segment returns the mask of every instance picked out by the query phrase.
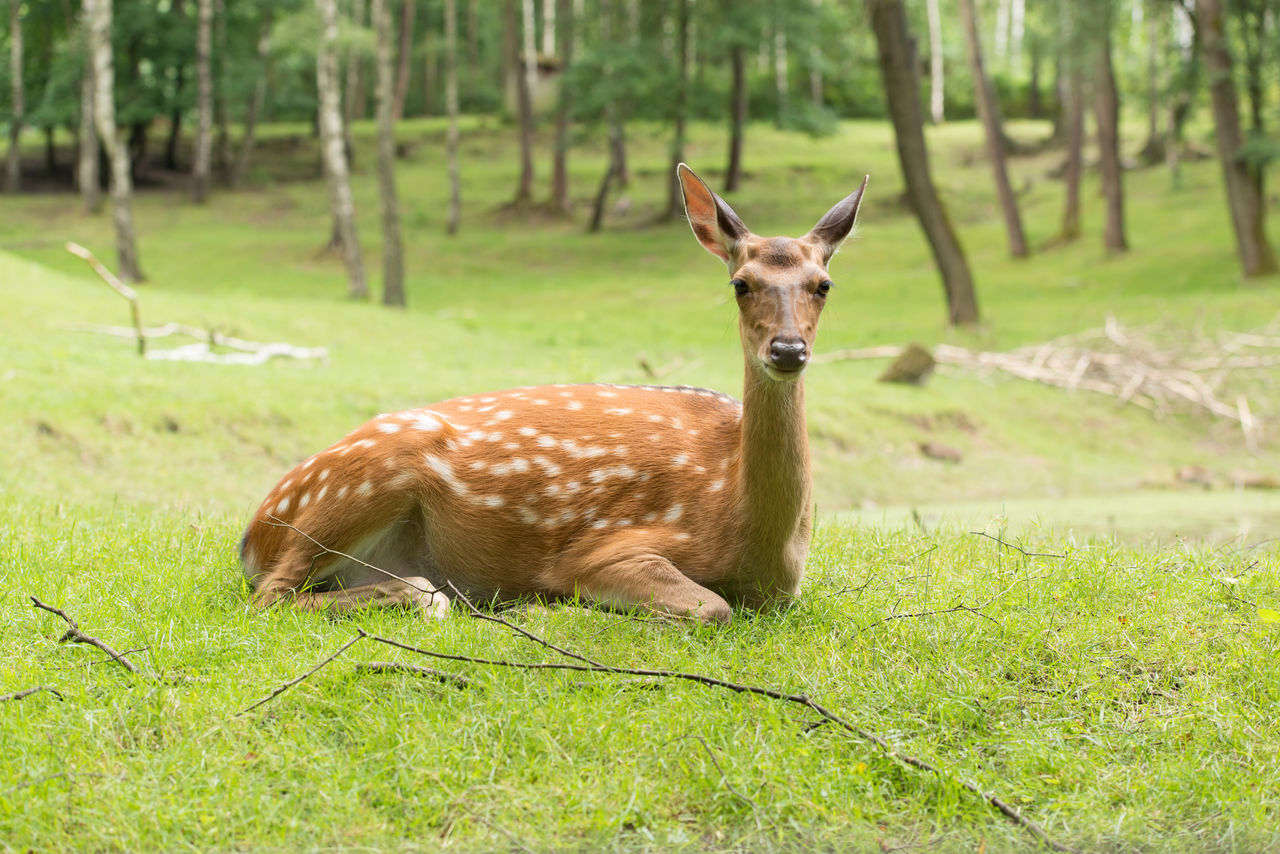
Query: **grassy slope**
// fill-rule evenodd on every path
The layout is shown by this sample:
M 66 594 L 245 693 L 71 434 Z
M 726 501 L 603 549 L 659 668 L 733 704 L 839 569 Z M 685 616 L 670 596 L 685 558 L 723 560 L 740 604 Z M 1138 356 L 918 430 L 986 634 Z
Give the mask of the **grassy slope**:
M 0 390 L 5 453 L 0 471 L 0 693 L 45 682 L 65 692 L 0 705 L 0 845 L 46 849 L 409 847 L 493 850 L 513 831 L 532 848 L 800 848 L 937 842 L 940 848 L 1011 848 L 1026 838 L 952 787 L 895 767 L 794 709 L 676 684 L 649 691 L 620 679 L 459 669 L 478 683 L 461 692 L 406 679 L 355 675 L 351 662 L 397 655 L 367 646 L 250 716 L 233 713 L 321 659 L 361 626 L 435 648 L 526 659 L 538 654 L 490 625 L 457 619 L 439 627 L 384 613 L 336 623 L 286 611 L 258 614 L 246 607 L 231 548 L 246 512 L 285 468 L 371 414 L 479 388 L 548 381 L 643 380 L 635 357 L 676 367 L 664 380 L 736 389 L 741 366 L 722 272 L 680 226 L 633 229 L 660 201 L 661 140 L 638 133 L 632 214 L 590 240 L 573 225 L 493 213 L 514 184 L 506 141 L 477 129 L 467 138 L 468 228 L 454 241 L 443 238 L 438 124 L 407 123 L 406 138 L 417 144 L 402 174 L 411 257 L 409 313 L 345 303 L 338 260 L 314 254 L 327 226 L 319 184 L 269 184 L 286 161 L 268 161 L 260 187 L 195 210 L 176 197 L 145 194 L 139 201 L 147 320 L 206 323 L 250 337 L 330 346 L 330 362 L 242 368 L 139 362 L 126 342 L 67 329 L 74 322 L 123 322 L 124 306 L 58 247 L 72 237 L 110 256 L 107 220 L 82 218 L 62 198 L 6 199 L 0 213 Z M 1036 534 L 1037 549 L 1070 559 L 1027 558 L 924 518 L 931 534 L 826 525 L 821 531 L 801 604 L 712 633 L 566 609 L 518 618 L 555 639 L 610 662 L 694 670 L 806 692 L 899 745 L 1015 800 L 1061 839 L 1090 848 L 1257 850 L 1276 843 L 1280 730 L 1275 722 L 1277 629 L 1254 606 L 1277 608 L 1277 551 L 1129 550 L 1107 542 Z M 868 170 L 874 175 L 860 240 L 839 256 L 820 348 L 941 340 L 1002 349 L 1101 324 L 1104 316 L 1249 329 L 1274 315 L 1278 282 L 1239 282 L 1214 167 L 1194 164 L 1178 194 L 1160 171 L 1130 175 L 1133 254 L 1108 260 L 1093 239 L 1017 264 L 1006 261 L 972 125 L 935 131 L 945 187 L 977 273 L 989 327 L 969 334 L 944 330 L 937 284 L 914 224 L 902 211 L 890 139 L 883 127 L 851 124 L 835 139 L 808 141 L 752 128 L 751 175 L 735 206 L 758 232 L 799 233 Z M 1275 467 L 1274 444 L 1251 459 L 1228 430 L 1192 420 L 1160 424 L 1086 396 L 944 374 L 921 391 L 875 384 L 878 364 L 819 366 L 809 380 L 820 506 L 1129 491 L 1179 465 Z M 159 686 L 129 679 L 88 649 L 59 647 L 56 620 L 29 609 L 27 593 L 67 607 L 91 631 L 167 676 Z M 1207 504 L 1123 493 L 1106 504 L 1076 498 L 1064 521 L 1145 503 L 1152 522 L 1202 517 Z M 1038 181 L 1024 198 L 1032 240 L 1051 236 L 1058 188 Z M 951 468 L 918 457 L 913 445 L 926 437 L 962 446 L 967 460 Z M 370 259 L 377 258 L 371 179 L 358 186 Z M 720 162 L 721 137 L 701 128 L 689 160 Z M 577 159 L 578 188 L 585 198 L 602 162 L 590 152 Z M 981 610 L 873 623 L 884 616 L 982 604 Z M 1050 157 L 1019 161 L 1019 181 L 1043 175 Z M 1244 516 L 1266 503 L 1236 495 Z

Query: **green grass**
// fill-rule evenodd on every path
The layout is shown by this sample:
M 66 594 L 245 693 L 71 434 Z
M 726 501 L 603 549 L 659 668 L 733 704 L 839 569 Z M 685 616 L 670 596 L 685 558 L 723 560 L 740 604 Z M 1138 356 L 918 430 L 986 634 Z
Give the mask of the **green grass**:
M 360 628 L 452 654 L 525 661 L 562 660 L 496 625 L 460 618 L 433 625 L 403 614 L 369 613 L 343 620 L 250 608 L 229 547 L 236 524 L 193 514 L 7 502 L 10 525 L 0 536 L 2 687 L 53 684 L 66 699 L 43 693 L 0 706 L 0 838 L 18 850 L 291 850 L 323 848 L 517 850 L 507 832 L 533 850 L 855 850 L 914 843 L 945 850 L 1026 850 L 1030 839 L 953 783 L 967 778 L 1027 812 L 1058 840 L 1089 850 L 1260 851 L 1280 842 L 1278 625 L 1257 607 L 1279 609 L 1280 551 L 1132 550 L 1101 539 L 1070 545 L 1049 537 L 1020 543 L 1037 558 L 960 531 L 932 533 L 825 525 L 820 528 L 802 598 L 789 610 L 740 618 L 721 631 L 569 608 L 513 614 L 512 621 L 589 656 L 622 666 L 670 668 L 804 693 L 903 750 L 947 769 L 946 780 L 902 768 L 799 707 L 678 682 L 565 672 L 524 672 L 429 660 L 365 642 L 296 687 L 246 715 L 237 712 L 318 663 Z M 83 626 L 161 678 L 131 677 L 90 648 L 58 645 L 62 621 L 29 607 L 28 593 L 65 607 Z M 464 690 L 406 676 L 360 674 L 354 665 L 373 659 L 435 665 L 473 680 Z
M 291 691 L 243 717 L 236 712 L 315 665 L 361 628 L 446 652 L 529 661 L 550 655 L 494 625 L 460 618 L 432 626 L 402 614 L 364 614 L 346 621 L 248 607 L 233 548 L 247 515 L 284 470 L 372 415 L 480 389 L 559 381 L 646 381 L 638 359 L 669 368 L 662 381 L 738 390 L 742 361 L 724 272 L 680 224 L 648 225 L 665 194 L 664 139 L 651 127 L 634 128 L 631 207 L 591 238 L 575 223 L 501 209 L 515 185 L 510 135 L 479 119 L 464 136 L 464 232 L 445 238 L 440 123 L 405 122 L 401 193 L 406 214 L 410 310 L 347 302 L 339 259 L 318 254 L 329 226 L 310 141 L 293 151 L 287 129 L 271 129 L 251 187 L 198 209 L 171 192 L 142 192 L 137 202 L 146 322 L 183 321 L 253 338 L 330 348 L 329 361 L 248 368 L 139 361 L 129 341 L 79 331 L 76 324 L 126 322 L 125 306 L 60 246 L 74 238 L 111 262 L 109 221 L 80 214 L 67 196 L 7 197 L 0 208 L 0 583 L 0 694 L 43 683 L 60 690 L 0 704 L 0 850 L 520 849 L 507 833 L 532 850 L 857 850 L 917 844 L 947 850 L 1030 848 L 1030 839 L 949 781 L 902 768 L 798 708 L 686 684 L 596 675 L 447 666 L 475 683 L 462 691 L 407 677 L 357 674 L 356 661 L 412 658 L 365 642 Z M 1060 840 L 1085 849 L 1260 851 L 1280 844 L 1280 727 L 1277 723 L 1280 551 L 1271 543 L 1280 514 L 1274 495 L 1170 489 L 1178 465 L 1276 472 L 1280 400 L 1263 387 L 1253 407 L 1269 426 L 1254 454 L 1231 426 L 1185 416 L 1159 422 L 1104 398 L 946 372 L 919 389 L 876 384 L 879 363 L 818 364 L 807 379 L 820 526 L 800 601 L 711 631 L 565 607 L 510 617 L 546 637 L 609 663 L 692 671 L 809 694 L 835 712 L 1019 806 Z M 948 331 L 928 251 L 903 207 L 890 134 L 880 124 L 854 123 L 818 141 L 751 127 L 745 188 L 730 201 L 759 233 L 801 233 L 869 171 L 873 176 L 858 238 L 837 257 L 819 350 L 920 340 L 1002 350 L 1100 325 L 1110 313 L 1125 323 L 1248 330 L 1275 316 L 1280 280 L 1240 281 L 1215 164 L 1188 164 L 1181 191 L 1158 169 L 1127 175 L 1132 253 L 1110 259 L 1101 250 L 1096 184 L 1086 185 L 1086 238 L 1019 263 L 1007 260 L 976 125 L 931 130 L 939 178 L 975 270 L 986 323 L 978 331 Z M 1014 163 L 1030 240 L 1041 246 L 1053 236 L 1061 198 L 1049 152 Z M 132 678 L 90 648 L 59 645 L 60 621 L 30 607 L 29 594 L 66 608 L 83 626 L 162 678 Z M 715 184 L 724 142 L 718 128 L 695 127 L 688 160 Z M 368 260 L 376 275 L 378 249 L 372 175 L 362 172 L 356 188 Z M 604 165 L 600 149 L 575 150 L 574 189 L 583 208 Z M 942 464 L 918 453 L 925 439 L 960 447 L 962 463 Z M 1053 557 L 1030 557 L 967 531 L 980 530 Z M 372 164 L 366 127 L 361 167 Z

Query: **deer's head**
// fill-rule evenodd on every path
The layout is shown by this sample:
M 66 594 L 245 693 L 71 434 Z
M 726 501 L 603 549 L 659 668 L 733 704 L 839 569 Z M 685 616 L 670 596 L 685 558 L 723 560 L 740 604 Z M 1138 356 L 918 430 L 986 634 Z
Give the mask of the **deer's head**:
M 818 320 L 832 286 L 827 270 L 830 260 L 852 229 L 869 175 L 858 189 L 837 204 L 802 238 L 762 237 L 753 234 L 725 201 L 715 193 L 683 162 L 677 169 L 688 219 L 695 235 L 704 248 L 726 262 L 738 304 L 740 332 L 749 367 L 778 382 L 798 380 L 810 361 Z

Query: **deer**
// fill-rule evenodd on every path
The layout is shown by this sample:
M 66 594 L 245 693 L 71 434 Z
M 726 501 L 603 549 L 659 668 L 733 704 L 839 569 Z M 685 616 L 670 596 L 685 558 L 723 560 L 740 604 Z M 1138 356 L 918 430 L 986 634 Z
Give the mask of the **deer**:
M 466 396 L 406 411 L 380 415 L 289 471 L 262 502 L 241 540 L 240 557 L 256 606 L 288 601 L 303 609 L 344 612 L 369 607 L 407 607 L 437 619 L 447 614 L 452 596 L 493 603 L 541 598 L 720 624 L 731 622 L 733 605 L 755 611 L 797 598 L 812 534 L 812 483 L 805 415 L 804 374 L 812 358 L 819 317 L 833 287 L 828 263 L 853 229 L 869 176 L 801 238 L 759 237 L 683 162 L 676 168 L 688 221 L 699 244 L 726 264 L 737 306 L 745 372 L 742 402 L 719 392 L 687 386 L 555 384 Z

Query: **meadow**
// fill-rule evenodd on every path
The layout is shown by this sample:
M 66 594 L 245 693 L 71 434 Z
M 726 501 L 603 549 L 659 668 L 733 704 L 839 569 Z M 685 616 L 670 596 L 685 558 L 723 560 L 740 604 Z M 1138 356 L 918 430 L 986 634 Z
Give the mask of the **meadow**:
M 491 119 L 473 119 L 464 132 L 464 230 L 445 237 L 442 124 L 408 120 L 401 128 L 409 310 L 349 302 L 338 257 L 322 252 L 330 222 L 305 127 L 271 127 L 249 186 L 198 209 L 172 190 L 143 190 L 137 199 L 145 322 L 185 322 L 252 339 L 328 347 L 328 360 L 243 367 L 139 360 L 130 341 L 83 331 L 84 324 L 126 323 L 125 304 L 61 247 L 75 239 L 111 263 L 109 219 L 82 215 L 70 196 L 46 193 L 0 201 L 0 602 L 0 695 L 42 685 L 52 689 L 0 703 L 0 847 L 15 850 L 900 850 L 1021 850 L 1039 843 L 961 784 L 1001 797 L 1061 844 L 1084 850 L 1264 851 L 1280 846 L 1280 547 L 1280 498 L 1220 485 L 1232 468 L 1280 474 L 1274 427 L 1250 452 L 1235 425 L 1186 414 L 1160 420 L 1108 398 L 944 370 L 922 388 L 876 383 L 883 361 L 816 364 L 807 377 L 819 526 L 800 600 L 715 630 L 566 606 L 503 612 L 507 622 L 609 666 L 691 673 L 803 695 L 942 773 L 906 766 L 805 706 L 664 677 L 445 663 L 363 638 L 323 669 L 260 706 L 245 710 L 364 632 L 451 655 L 524 663 L 569 660 L 502 625 L 457 614 L 438 626 L 398 612 L 341 619 L 250 607 L 233 548 L 254 506 L 287 468 L 373 415 L 477 390 L 547 382 L 654 381 L 738 391 L 742 368 L 730 287 L 682 223 L 652 224 L 665 196 L 665 140 L 655 127 L 632 129 L 634 183 L 597 236 L 576 222 L 504 207 L 516 183 L 511 132 Z M 1014 161 L 1033 258 L 1008 260 L 976 125 L 961 122 L 930 131 L 937 174 L 975 271 L 984 325 L 950 331 L 927 248 L 905 207 L 888 127 L 848 122 L 835 136 L 811 139 L 752 125 L 744 190 L 729 199 L 755 232 L 800 234 L 870 172 L 859 234 L 837 257 L 818 350 L 921 341 L 1000 351 L 1102 326 L 1108 316 L 1177 336 L 1262 328 L 1280 311 L 1280 280 L 1240 280 L 1215 162 L 1188 163 L 1177 189 L 1162 168 L 1127 175 L 1131 253 L 1110 258 L 1102 251 L 1096 182 L 1086 183 L 1084 239 L 1055 246 L 1061 192 L 1051 149 Z M 375 288 L 378 251 L 370 128 L 359 128 L 361 227 Z M 31 605 L 30 595 L 61 608 L 136 664 L 134 675 L 89 646 L 60 644 L 64 621 Z M 725 144 L 719 128 L 696 126 L 687 160 L 713 183 Z M 589 140 L 574 152 L 575 194 L 584 210 L 605 160 Z M 423 664 L 463 677 L 463 683 L 361 669 L 371 660 Z M 1280 418 L 1280 397 L 1264 381 L 1251 398 L 1265 425 Z M 1218 476 L 1211 491 L 1178 483 L 1174 470 L 1194 464 Z M 960 448 L 959 464 L 923 457 L 924 440 Z M 1040 140 L 1044 125 L 1012 125 L 1020 140 Z

